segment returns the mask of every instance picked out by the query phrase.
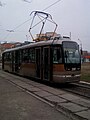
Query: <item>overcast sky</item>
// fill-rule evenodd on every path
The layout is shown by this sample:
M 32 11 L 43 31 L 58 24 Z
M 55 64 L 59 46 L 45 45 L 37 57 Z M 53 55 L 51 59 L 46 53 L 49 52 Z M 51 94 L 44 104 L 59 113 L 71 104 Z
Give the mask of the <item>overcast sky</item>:
M 26 40 L 27 39 L 29 40 L 29 34 L 28 29 L 29 31 L 30 22 L 32 21 L 24 22 L 30 19 L 30 14 L 32 11 L 39 10 L 41 11 L 46 8 L 50 5 L 57 1 L 58 1 L 57 4 L 56 4 L 49 8 L 44 11 L 49 13 L 52 15 L 53 19 L 58 25 L 57 33 L 62 34 L 60 35 L 65 35 L 69 36 L 69 35 L 71 31 L 72 39 L 74 40 L 80 44 L 82 43 L 83 49 L 86 50 L 90 51 L 90 0 L 60 0 L 62 1 L 56 0 L 0 0 L 0 41 L 6 41 L 10 42 L 11 41 L 18 41 L 22 42 Z M 9 30 L 14 30 L 14 32 L 10 32 Z M 26 39 L 26 34 L 28 37 Z

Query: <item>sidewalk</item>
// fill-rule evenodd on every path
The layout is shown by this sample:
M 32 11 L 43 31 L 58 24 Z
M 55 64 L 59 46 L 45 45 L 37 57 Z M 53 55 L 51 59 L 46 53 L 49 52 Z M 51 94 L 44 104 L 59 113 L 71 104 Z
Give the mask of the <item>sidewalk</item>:
M 21 77 L 11 74 L 8 73 L 3 71 L 0 71 L 1 72 L 0 76 L 4 79 L 8 79 L 6 80 L 12 83 L 12 84 L 17 85 L 17 86 L 22 88 L 24 92 L 25 91 L 28 91 L 30 94 L 31 97 L 31 94 L 36 97 L 36 96 L 40 99 L 41 97 L 41 99 L 46 101 L 47 102 L 51 103 L 54 107 L 52 109 L 54 108 L 55 112 L 57 108 L 58 112 L 59 111 L 63 112 L 65 119 L 68 120 L 68 118 L 66 119 L 65 115 L 69 117 L 69 120 L 72 119 L 73 120 L 90 120 L 90 100 L 88 99 L 83 98 L 79 96 L 75 95 L 72 94 L 64 91 L 60 89 L 58 89 L 51 87 L 47 86 L 43 84 L 38 83 L 34 81 L 32 81 L 28 79 Z M 57 119 L 57 118 L 52 117 L 52 120 L 57 120 Z M 58 120 L 62 120 L 64 119 L 59 119 Z M 48 113 L 50 112 L 48 109 Z M 53 116 L 53 111 L 52 114 Z M 47 111 L 46 109 L 45 111 Z M 41 105 L 40 106 L 41 108 Z
M 12 84 L 7 80 L 5 78 L 1 77 L 2 76 L 0 72 L 0 119 L 1 120 L 70 120 L 61 113 L 57 111 L 57 110 L 45 103 L 41 101 L 29 94 L 24 90 L 17 87 Z M 4 73 L 3 75 L 5 76 Z

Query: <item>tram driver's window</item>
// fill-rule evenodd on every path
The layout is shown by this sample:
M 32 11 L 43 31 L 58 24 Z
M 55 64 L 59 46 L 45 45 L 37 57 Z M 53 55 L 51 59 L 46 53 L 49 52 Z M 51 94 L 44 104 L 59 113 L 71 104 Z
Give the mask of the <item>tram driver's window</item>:
M 62 63 L 62 56 L 60 47 L 55 47 L 53 51 L 53 63 Z

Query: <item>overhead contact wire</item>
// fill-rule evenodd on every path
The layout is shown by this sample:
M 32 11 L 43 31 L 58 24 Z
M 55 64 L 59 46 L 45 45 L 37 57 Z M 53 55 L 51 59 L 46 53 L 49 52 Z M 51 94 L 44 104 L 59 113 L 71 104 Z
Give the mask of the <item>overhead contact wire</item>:
M 62 0 L 57 0 L 57 1 L 50 5 L 41 11 L 44 11 L 50 8 Z M 27 20 L 13 29 L 13 31 L 17 29 L 23 25 L 24 24 L 31 20 L 31 18 Z M 9 32 L 3 39 L 6 39 L 10 34 Z

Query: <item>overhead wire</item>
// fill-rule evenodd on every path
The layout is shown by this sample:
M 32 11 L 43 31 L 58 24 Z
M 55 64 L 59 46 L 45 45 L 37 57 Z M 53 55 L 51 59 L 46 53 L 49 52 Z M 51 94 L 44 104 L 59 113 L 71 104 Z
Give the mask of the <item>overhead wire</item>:
M 44 11 L 48 9 L 54 5 L 61 1 L 62 0 L 57 0 L 57 1 L 50 5 L 41 11 Z M 22 23 L 13 29 L 14 30 L 20 27 L 24 24 L 31 20 L 31 18 L 27 20 Z
M 15 29 L 10 30 L 14 32 L 14 31 L 26 23 L 31 20 L 31 18 L 27 20 L 22 23 L 14 28 Z M 57 0 L 57 1 L 48 6 L 41 11 L 44 11 L 50 8 L 62 0 Z M 7 31 L 10 32 L 2 39 L 5 39 L 9 36 L 11 32 Z
M 48 9 L 54 5 L 61 1 L 62 0 L 57 0 L 57 1 L 50 5 L 41 11 L 44 11 Z

